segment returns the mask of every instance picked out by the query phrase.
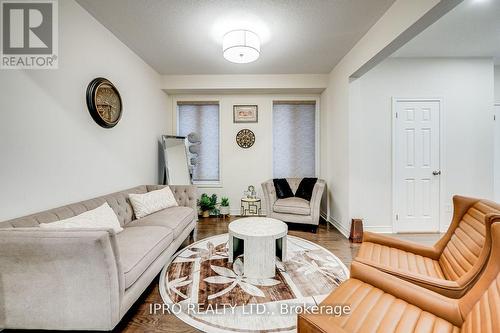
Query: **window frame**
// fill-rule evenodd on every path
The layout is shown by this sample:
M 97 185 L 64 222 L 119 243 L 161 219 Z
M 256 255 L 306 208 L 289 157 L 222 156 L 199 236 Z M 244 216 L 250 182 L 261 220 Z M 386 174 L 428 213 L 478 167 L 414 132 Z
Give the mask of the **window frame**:
M 315 173 L 314 177 L 319 178 L 321 173 L 320 165 L 321 163 L 320 156 L 321 146 L 320 137 L 321 139 L 320 126 L 320 96 L 279 96 L 279 98 L 273 98 L 271 102 L 271 112 L 274 112 L 274 106 L 276 102 L 286 104 L 283 102 L 300 103 L 300 102 L 309 103 L 314 102 L 315 106 L 315 169 Z M 271 162 L 272 160 L 271 168 L 271 172 L 273 178 L 274 176 L 274 163 L 275 161 L 273 149 L 271 149 Z M 274 131 L 274 117 L 271 117 L 271 131 Z M 274 146 L 274 135 L 271 136 L 272 145 Z
M 191 103 L 196 104 L 218 104 L 219 120 L 218 160 L 218 180 L 202 181 L 192 180 L 193 184 L 201 188 L 219 188 L 223 187 L 222 178 L 222 171 L 221 156 L 222 152 L 221 141 L 222 132 L 221 123 L 221 112 L 222 106 L 220 100 L 216 98 L 190 97 L 173 97 L 172 100 L 172 123 L 175 124 L 174 132 L 179 136 L 179 103 L 183 104 L 187 104 Z

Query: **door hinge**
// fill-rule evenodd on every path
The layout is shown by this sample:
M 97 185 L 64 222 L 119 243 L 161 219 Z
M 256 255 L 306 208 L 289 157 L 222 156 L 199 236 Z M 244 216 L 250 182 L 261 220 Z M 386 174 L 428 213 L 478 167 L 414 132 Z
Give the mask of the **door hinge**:
M 396 214 L 395 218 L 397 219 L 395 220 L 399 220 L 399 214 Z
M 398 118 L 398 112 L 395 113 L 395 118 Z

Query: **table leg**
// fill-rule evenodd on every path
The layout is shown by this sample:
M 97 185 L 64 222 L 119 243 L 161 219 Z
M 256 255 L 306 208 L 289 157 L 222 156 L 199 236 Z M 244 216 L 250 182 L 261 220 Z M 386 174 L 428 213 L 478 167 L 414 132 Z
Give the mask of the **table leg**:
M 228 245 L 228 262 L 232 263 L 234 260 L 234 253 L 233 240 L 233 236 L 229 234 Z
M 244 276 L 251 278 L 271 278 L 275 276 L 276 260 L 275 262 L 276 252 L 276 244 L 274 239 L 262 237 L 253 237 L 244 241 Z

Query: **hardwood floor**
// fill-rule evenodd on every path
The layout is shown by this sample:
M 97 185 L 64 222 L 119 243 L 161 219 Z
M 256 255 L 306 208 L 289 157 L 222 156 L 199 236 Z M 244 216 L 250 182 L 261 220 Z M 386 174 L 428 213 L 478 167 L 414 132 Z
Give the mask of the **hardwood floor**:
M 158 275 L 141 297 L 125 316 L 113 332 L 162 332 L 177 333 L 200 332 L 178 319 L 173 314 L 150 314 L 150 304 L 163 303 L 159 291 L 159 277 Z M 359 244 L 352 244 L 335 228 L 328 223 L 324 222 L 320 224 L 316 234 L 313 233 L 297 225 L 289 225 L 289 234 L 309 240 L 322 246 L 334 253 L 348 267 L 349 267 L 359 248 Z M 227 232 L 228 224 L 238 217 L 231 217 L 229 218 L 210 218 L 200 219 L 194 234 L 194 240 L 187 240 L 181 245 L 183 247 L 195 241 L 211 236 Z M 440 234 L 406 234 L 396 236 L 405 239 L 420 242 L 427 244 L 432 244 L 439 238 Z

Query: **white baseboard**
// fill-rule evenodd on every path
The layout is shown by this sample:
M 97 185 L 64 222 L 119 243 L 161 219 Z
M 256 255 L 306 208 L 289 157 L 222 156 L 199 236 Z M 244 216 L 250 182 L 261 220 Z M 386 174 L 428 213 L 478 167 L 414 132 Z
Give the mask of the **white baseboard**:
M 336 228 L 341 234 L 347 238 L 349 237 L 349 235 L 350 231 L 347 228 L 337 221 L 332 217 L 330 215 L 328 218 L 324 212 L 321 212 L 321 217 L 324 219 Z
M 393 229 L 392 226 L 365 226 L 364 225 L 363 230 L 366 231 L 377 233 L 393 233 Z

